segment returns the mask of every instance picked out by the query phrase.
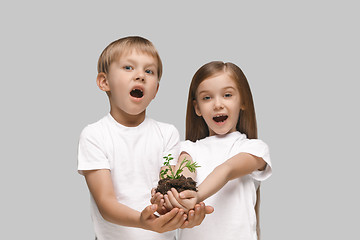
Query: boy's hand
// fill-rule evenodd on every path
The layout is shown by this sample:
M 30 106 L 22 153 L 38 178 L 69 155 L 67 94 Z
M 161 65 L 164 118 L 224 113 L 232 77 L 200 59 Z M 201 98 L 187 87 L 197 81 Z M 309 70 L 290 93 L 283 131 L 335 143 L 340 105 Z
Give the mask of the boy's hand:
M 189 210 L 194 209 L 195 205 L 197 202 L 197 193 L 194 191 L 188 190 L 184 191 L 179 194 L 176 189 L 172 188 L 168 193 L 168 194 L 164 196 L 165 200 L 165 206 L 167 209 L 171 209 L 174 207 L 180 208 L 185 210 L 187 214 Z
M 201 224 L 204 219 L 206 214 L 211 214 L 214 210 L 214 208 L 210 206 L 204 206 L 206 205 L 202 202 L 198 203 L 200 204 L 196 204 L 194 209 L 189 211 L 187 221 L 181 226 L 182 230 L 184 228 L 192 228 Z
M 141 227 L 145 229 L 161 233 L 174 230 L 181 227 L 184 223 L 186 219 L 186 214 L 184 214 L 184 210 L 176 208 L 175 208 L 166 214 L 159 217 L 155 215 L 154 214 L 157 208 L 158 208 L 156 204 L 147 207 L 141 212 L 140 219 Z
M 165 208 L 164 203 L 165 203 L 164 196 L 159 192 L 156 193 L 155 191 L 156 191 L 154 187 L 151 191 L 151 197 L 150 201 L 152 204 L 156 204 L 158 206 L 156 211 L 161 215 L 163 215 L 170 211 L 171 209 L 169 210 Z

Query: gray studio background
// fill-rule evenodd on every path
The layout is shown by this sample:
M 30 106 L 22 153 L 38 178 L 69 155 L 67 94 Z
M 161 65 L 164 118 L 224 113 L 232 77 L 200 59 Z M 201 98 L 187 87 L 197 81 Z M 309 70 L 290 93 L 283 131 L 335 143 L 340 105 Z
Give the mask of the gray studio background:
M 164 65 L 164 73 L 157 98 L 148 109 L 148 115 L 158 120 L 175 124 L 184 139 L 184 125 L 187 91 L 192 76 L 199 67 L 208 61 L 219 60 L 234 62 L 242 68 L 250 83 L 254 97 L 260 137 L 270 146 L 274 172 L 272 177 L 262 185 L 261 223 L 263 239 L 356 239 L 359 213 L 358 171 L 359 167 L 359 95 L 359 21 L 357 1 L 115 1 L 82 1 L 64 1 L 60 2 L 42 1 L 1 1 L 0 8 L 1 42 L 0 46 L 1 74 L 1 129 L 0 219 L 2 239 L 94 239 L 89 210 L 89 194 L 83 177 L 77 174 L 77 145 L 80 132 L 88 124 L 96 121 L 109 112 L 107 96 L 96 87 L 96 65 L 99 54 L 113 40 L 130 35 L 139 35 L 150 39 L 160 52 Z

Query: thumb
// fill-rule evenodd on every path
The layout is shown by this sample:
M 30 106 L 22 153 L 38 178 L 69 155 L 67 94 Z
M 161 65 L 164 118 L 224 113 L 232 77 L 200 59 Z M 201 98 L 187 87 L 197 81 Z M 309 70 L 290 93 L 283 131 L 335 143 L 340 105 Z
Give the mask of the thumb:
M 214 210 L 215 209 L 211 206 L 205 206 L 205 214 L 211 214 Z
M 155 195 L 155 188 L 152 188 L 151 191 L 151 196 Z
M 151 217 L 155 212 L 157 208 L 157 204 L 153 204 L 149 206 L 148 206 L 141 212 L 141 216 L 143 219 L 147 219 Z
M 187 198 L 192 198 L 196 197 L 196 193 L 197 194 L 195 191 L 189 190 L 185 190 L 183 191 L 179 194 L 180 198 L 184 199 Z

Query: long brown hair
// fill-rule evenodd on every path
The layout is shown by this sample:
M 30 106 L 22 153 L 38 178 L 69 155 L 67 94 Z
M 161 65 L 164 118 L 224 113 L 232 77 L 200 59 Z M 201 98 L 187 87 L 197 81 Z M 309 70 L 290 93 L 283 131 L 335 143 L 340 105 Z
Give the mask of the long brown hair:
M 209 129 L 202 117 L 197 115 L 194 108 L 193 101 L 196 100 L 196 91 L 201 82 L 208 78 L 212 77 L 221 73 L 227 73 L 235 82 L 238 88 L 243 108 L 240 112 L 237 126 L 237 130 L 242 133 L 246 134 L 249 139 L 257 139 L 257 129 L 255 112 L 253 100 L 249 84 L 243 72 L 239 67 L 232 63 L 226 63 L 219 61 L 213 61 L 202 66 L 194 75 L 189 89 L 186 120 L 186 139 L 194 142 L 203 138 L 209 136 Z
M 243 110 L 240 110 L 239 118 L 238 120 L 236 129 L 240 132 L 246 134 L 249 139 L 257 139 L 257 128 L 255 110 L 251 91 L 246 77 L 240 68 L 236 65 L 229 62 L 225 63 L 221 61 L 214 61 L 206 64 L 199 68 L 198 70 L 194 75 L 191 82 L 189 90 L 187 106 L 186 123 L 186 139 L 194 142 L 209 136 L 209 129 L 204 119 L 196 114 L 194 106 L 194 99 L 196 102 L 196 92 L 200 83 L 209 78 L 222 73 L 226 73 L 233 79 L 237 86 L 240 94 L 240 99 Z M 255 207 L 257 222 L 257 230 L 258 238 L 260 237 L 259 216 L 260 192 L 260 185 L 257 190 L 257 199 Z

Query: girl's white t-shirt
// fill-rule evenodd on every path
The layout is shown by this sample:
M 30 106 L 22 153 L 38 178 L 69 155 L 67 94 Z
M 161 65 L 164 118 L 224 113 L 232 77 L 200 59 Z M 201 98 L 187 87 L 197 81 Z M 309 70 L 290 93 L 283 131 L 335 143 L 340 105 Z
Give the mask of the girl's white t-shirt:
M 159 178 L 159 173 L 164 161 L 163 157 L 171 153 L 175 161 L 178 157 L 179 149 L 179 134 L 177 130 L 173 125 L 162 123 L 146 117 L 144 121 L 137 127 L 126 127 L 120 124 L 109 114 L 99 121 L 84 128 L 80 136 L 78 154 L 78 170 L 80 174 L 85 170 L 106 169 L 110 170 L 115 193 L 118 201 L 123 204 L 140 212 L 146 207 L 150 205 L 151 189 L 157 186 Z M 115 240 L 123 239 L 130 240 L 147 239 L 156 240 L 161 239 L 168 240 L 173 240 L 175 235 L 175 231 L 160 234 L 155 232 L 113 224 L 103 219 L 92 196 L 91 197 L 91 215 L 96 235 L 99 240 Z
M 257 239 L 256 228 L 256 215 L 254 207 L 256 202 L 256 191 L 259 184 L 270 176 L 272 172 L 268 146 L 262 141 L 257 139 L 247 139 L 246 135 L 239 132 L 235 132 L 221 136 L 217 135 L 208 137 L 195 142 L 187 141 L 181 143 L 180 152 L 187 152 L 201 167 L 197 169 L 197 185 L 201 184 L 204 180 L 216 167 L 235 155 L 242 152 L 248 153 L 262 158 L 268 163 L 264 171 L 255 171 L 248 175 L 230 181 L 220 190 L 215 194 L 204 201 L 206 205 L 214 206 L 214 212 L 206 216 L 202 224 L 192 229 L 183 229 L 179 230 L 179 240 L 205 239 L 210 240 L 216 240 L 220 239 L 225 240 L 239 239 L 244 240 L 253 240 Z

